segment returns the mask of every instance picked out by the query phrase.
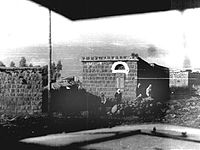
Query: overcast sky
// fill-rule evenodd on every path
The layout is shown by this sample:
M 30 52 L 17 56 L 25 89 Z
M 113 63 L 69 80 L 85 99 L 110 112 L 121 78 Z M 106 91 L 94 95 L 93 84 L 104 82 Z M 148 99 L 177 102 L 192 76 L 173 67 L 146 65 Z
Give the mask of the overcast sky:
M 106 45 L 111 45 L 127 48 L 131 48 L 136 46 L 141 47 L 149 47 L 149 45 L 153 45 L 160 53 L 164 54 L 147 60 L 163 65 L 174 68 L 182 68 L 184 59 L 187 56 L 190 60 L 193 68 L 200 68 L 199 58 L 200 42 L 200 9 L 191 9 L 182 13 L 177 11 L 173 11 L 152 13 L 132 15 L 114 17 L 110 17 L 99 19 L 94 19 L 82 21 L 71 21 L 56 13 L 52 13 L 52 39 L 53 45 L 60 45 L 64 44 L 70 46 L 75 46 L 79 45 L 88 47 Z M 27 0 L 0 0 L 0 54 L 0 60 L 7 63 L 10 59 L 16 55 L 21 53 L 21 49 L 23 49 L 23 54 L 26 47 L 35 46 L 48 46 L 48 20 L 48 11 L 47 9 Z M 32 62 L 36 61 L 34 57 Z

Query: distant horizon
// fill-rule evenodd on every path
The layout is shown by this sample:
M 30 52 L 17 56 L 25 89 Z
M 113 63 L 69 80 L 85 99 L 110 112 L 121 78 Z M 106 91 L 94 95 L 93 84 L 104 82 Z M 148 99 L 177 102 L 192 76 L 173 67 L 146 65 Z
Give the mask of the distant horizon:
M 137 53 L 149 63 L 154 63 L 171 68 L 177 68 L 182 69 L 184 64 L 193 68 L 200 68 L 199 58 L 200 54 L 200 47 L 199 43 L 200 35 L 200 21 L 199 17 L 200 13 L 200 8 L 188 9 L 182 12 L 174 10 L 175 11 L 168 11 L 130 15 L 126 15 L 93 19 L 76 21 L 72 21 L 52 11 L 52 35 L 53 57 L 53 61 L 57 62 L 60 59 L 63 63 L 64 75 L 80 74 L 81 67 L 80 56 L 87 56 L 124 55 L 129 55 L 133 52 Z M 1 27 L 0 28 L 0 38 L 1 42 L 0 47 L 0 60 L 8 66 L 12 60 L 18 65 L 21 56 L 26 57 L 28 63 L 32 63 L 34 65 L 44 65 L 48 64 L 49 20 L 49 13 L 48 9 L 30 1 L 24 0 L 8 0 L 4 1 L 1 1 L 0 10 Z
M 90 52 L 94 50 L 89 51 L 86 53 L 81 49 L 74 51 L 74 49 L 71 49 L 69 57 L 68 58 L 64 55 L 69 55 L 67 54 L 62 54 L 63 50 L 62 52 L 63 49 L 56 49 L 59 51 L 56 53 L 60 53 L 59 56 L 61 55 L 66 57 L 64 58 L 66 59 L 62 59 L 56 55 L 54 56 L 53 54 L 54 59 L 53 62 L 57 63 L 60 59 L 63 66 L 63 70 L 61 70 L 61 76 L 64 77 L 73 77 L 71 76 L 81 77 L 82 75 L 82 65 L 81 61 L 82 57 L 85 57 L 90 56 L 88 57 L 94 56 L 92 57 L 99 56 L 131 56 L 132 53 L 137 53 L 139 56 L 140 57 L 149 63 L 155 63 L 155 64 L 169 68 L 171 70 L 182 70 L 189 69 L 187 68 L 182 67 L 180 68 L 175 68 L 167 66 L 155 61 L 152 60 L 154 60 L 154 56 L 150 56 L 150 57 L 146 55 L 147 51 L 142 51 L 135 52 L 132 50 L 124 51 L 126 52 L 121 51 L 119 55 L 116 54 L 116 48 L 115 51 L 109 51 L 109 55 L 107 55 L 104 51 L 94 54 L 93 54 Z M 32 62 L 34 66 L 38 66 L 38 65 L 42 67 L 43 66 L 48 65 L 48 53 L 48 49 L 47 47 L 45 51 L 41 51 L 36 48 L 38 47 L 35 47 L 38 52 L 36 55 L 37 56 L 33 58 L 34 55 L 29 51 L 26 53 L 18 51 L 17 57 L 11 57 L 11 59 L 7 60 L 6 59 L 7 63 L 2 62 L 7 66 L 5 67 L 9 67 L 11 61 L 13 61 L 12 58 L 15 58 L 14 64 L 15 62 L 16 66 L 17 68 L 21 57 L 25 57 L 27 61 L 27 65 L 31 64 Z M 189 68 L 190 69 L 200 71 L 200 68 Z M 35 53 L 35 49 L 31 51 Z M 37 57 L 40 56 L 45 56 L 45 58 L 43 57 Z M 22 55 L 20 54 L 25 54 L 28 56 Z M 34 60 L 36 63 L 35 65 L 33 62 Z M 40 61 L 40 60 L 42 60 L 41 64 Z M 158 59 L 157 57 L 155 60 Z M 78 46 L 74 47 L 77 48 L 77 47 Z M 55 51 L 56 50 L 52 51 L 55 52 Z M 28 49 L 23 49 L 26 50 Z M 80 53 L 78 52 L 81 51 Z M 102 55 L 100 54 L 103 53 Z

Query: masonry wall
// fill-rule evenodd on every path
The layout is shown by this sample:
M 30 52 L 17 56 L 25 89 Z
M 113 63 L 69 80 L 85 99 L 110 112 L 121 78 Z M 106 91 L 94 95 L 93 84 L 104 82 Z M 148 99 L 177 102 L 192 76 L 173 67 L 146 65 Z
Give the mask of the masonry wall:
M 118 76 L 122 76 L 124 79 L 124 88 L 122 89 L 123 93 L 122 95 L 123 101 L 132 100 L 136 97 L 137 74 L 137 63 L 135 59 L 129 59 L 125 57 L 124 58 L 120 57 L 87 57 L 89 58 L 84 58 L 82 62 L 83 64 L 83 87 L 89 92 L 95 95 L 101 96 L 99 94 L 104 93 L 106 97 L 110 98 L 114 98 L 114 95 L 117 89 L 117 81 L 116 81 Z M 123 73 L 122 74 L 118 73 L 112 73 L 112 72 L 111 68 L 114 63 L 120 61 L 126 62 L 130 70 L 128 74 L 127 75 Z
M 200 73 L 198 72 L 193 72 L 189 70 L 190 71 L 185 70 L 187 71 L 171 71 L 170 74 L 170 83 L 171 91 L 172 91 L 174 95 L 200 95 Z
M 170 87 L 188 87 L 189 85 L 189 72 L 187 71 L 170 71 Z
M 13 114 L 29 114 L 38 113 L 42 112 L 42 75 L 40 69 L 41 68 L 35 68 L 31 67 L 29 68 L 0 68 L 0 113 Z
M 195 94 L 200 95 L 200 73 L 198 72 L 191 72 L 189 75 L 189 81 L 190 85 L 191 93 Z
M 138 74 L 136 73 L 138 73 L 137 68 L 138 68 L 137 65 L 137 61 L 128 61 L 127 63 L 129 67 L 130 71 L 129 74 L 125 77 L 127 77 L 125 81 L 125 92 L 124 92 L 125 94 L 128 93 L 126 94 L 130 96 L 128 96 L 132 101 L 135 100 L 136 97 L 137 83 Z

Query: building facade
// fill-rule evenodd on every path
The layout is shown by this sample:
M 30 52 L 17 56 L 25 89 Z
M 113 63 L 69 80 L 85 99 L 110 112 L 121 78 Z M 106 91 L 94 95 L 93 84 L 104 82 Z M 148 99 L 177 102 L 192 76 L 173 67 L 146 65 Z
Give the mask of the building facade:
M 134 100 L 138 94 L 137 86 L 139 82 L 142 86 L 144 91 L 152 83 L 154 91 L 159 91 L 161 94 L 165 92 L 168 96 L 169 86 L 169 69 L 155 64 L 153 65 L 148 63 L 142 59 L 136 54 L 133 53 L 131 56 L 117 56 L 95 57 L 82 57 L 83 71 L 83 75 L 82 73 L 83 78 L 82 83 L 84 88 L 89 92 L 95 95 L 99 95 L 103 92 L 106 97 L 113 98 L 117 89 L 121 89 L 122 93 L 122 97 L 123 101 L 127 101 Z M 158 84 L 162 84 L 162 88 L 160 85 Z

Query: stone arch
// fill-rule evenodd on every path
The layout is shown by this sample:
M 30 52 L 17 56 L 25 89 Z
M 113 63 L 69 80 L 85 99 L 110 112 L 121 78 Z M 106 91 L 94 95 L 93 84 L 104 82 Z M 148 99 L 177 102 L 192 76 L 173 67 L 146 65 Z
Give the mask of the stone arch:
M 127 64 L 127 63 L 120 61 L 119 62 L 115 62 L 112 66 L 111 69 L 113 74 L 114 73 L 123 73 L 128 74 L 129 72 L 129 68 Z

